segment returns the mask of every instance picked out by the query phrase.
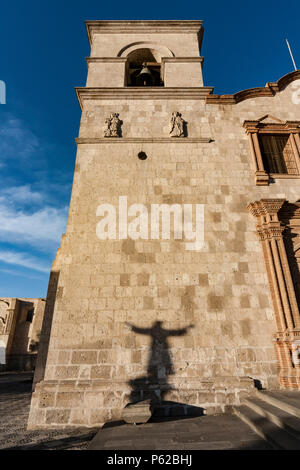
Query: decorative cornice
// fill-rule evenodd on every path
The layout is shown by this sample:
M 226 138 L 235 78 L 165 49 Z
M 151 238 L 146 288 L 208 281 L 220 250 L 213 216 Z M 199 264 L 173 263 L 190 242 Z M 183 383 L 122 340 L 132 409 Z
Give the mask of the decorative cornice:
M 282 234 L 285 228 L 278 219 L 278 212 L 281 208 L 285 202 L 285 199 L 261 199 L 260 201 L 256 201 L 248 205 L 248 209 L 257 220 L 257 226 L 256 224 L 257 234 L 258 238 L 262 241 L 267 240 L 277 239 L 278 240 L 282 238 Z
M 282 238 L 282 234 L 284 230 L 284 227 L 279 226 L 281 225 L 275 226 L 268 226 L 267 224 L 260 225 L 258 225 L 257 228 L 257 234 L 258 238 L 262 241 L 267 240 L 277 239 L 278 240 Z
M 141 87 L 107 88 L 99 88 L 77 87 L 75 89 L 82 110 L 84 100 L 110 100 L 115 99 L 119 100 L 123 99 L 125 100 L 129 99 L 133 100 L 137 99 L 140 100 L 169 99 L 180 100 L 184 99 L 197 100 L 204 100 L 213 91 L 213 87 L 178 88 L 176 87 Z
M 245 100 L 254 98 L 259 97 L 271 97 L 282 90 L 294 80 L 300 79 L 300 69 L 295 71 L 291 72 L 282 77 L 276 82 L 268 82 L 265 87 L 261 87 L 249 89 L 244 90 L 231 95 L 211 95 L 206 98 L 206 102 L 209 104 L 236 104 Z
M 181 143 L 185 144 L 190 143 L 208 143 L 213 142 L 213 139 L 209 137 L 200 137 L 196 138 L 182 137 L 161 137 L 145 138 L 141 137 L 113 138 L 85 138 L 79 137 L 75 139 L 77 144 L 105 144 L 118 143 L 116 144 L 125 143 L 158 143 L 164 143 L 168 144 Z
M 300 177 L 300 175 L 298 174 L 291 174 L 273 173 L 266 173 L 268 174 L 270 178 L 283 179 L 299 179 Z
M 300 121 L 273 122 L 269 122 L 265 123 L 260 120 L 252 121 L 244 121 L 243 126 L 247 132 L 264 132 L 262 133 L 269 132 L 276 132 L 280 133 L 283 131 L 292 131 L 295 133 L 300 133 Z
M 200 56 L 198 57 L 162 57 L 161 62 L 164 63 L 199 63 L 197 62 L 203 63 L 204 61 L 204 57 Z M 127 59 L 127 57 L 121 57 L 117 56 L 119 57 L 86 57 L 85 59 L 87 63 L 87 64 L 92 63 L 126 63 Z
M 257 217 L 267 215 L 276 215 L 286 201 L 285 199 L 261 199 L 260 201 L 256 201 L 248 205 L 248 209 L 252 214 L 253 216 Z
M 126 57 L 86 57 L 85 59 L 87 63 L 87 64 L 92 63 L 126 63 L 127 59 Z
M 199 62 L 203 63 L 204 61 L 204 57 L 202 56 L 198 56 L 200 57 L 162 57 L 161 62 L 164 63 L 170 63 L 168 62 L 175 63 L 189 63 L 194 62 L 198 63 Z
M 162 21 L 154 20 L 132 20 L 130 21 L 86 21 L 85 23 L 90 44 L 92 44 L 92 38 L 93 34 L 119 34 L 126 33 L 124 34 L 134 33 L 136 34 L 141 33 L 145 34 L 152 33 L 164 34 L 166 33 L 177 34 L 198 33 L 202 34 L 203 29 L 202 25 L 202 21 L 198 20 L 197 21 L 191 20 L 160 20 Z
M 260 205 L 258 201 L 254 201 L 256 202 L 250 203 L 247 207 L 247 208 L 251 214 L 255 217 L 259 217 L 260 215 Z
M 253 88 L 238 92 L 232 95 L 212 95 L 206 98 L 206 102 L 209 104 L 236 104 L 247 99 L 258 97 L 269 97 L 275 94 L 268 88 Z

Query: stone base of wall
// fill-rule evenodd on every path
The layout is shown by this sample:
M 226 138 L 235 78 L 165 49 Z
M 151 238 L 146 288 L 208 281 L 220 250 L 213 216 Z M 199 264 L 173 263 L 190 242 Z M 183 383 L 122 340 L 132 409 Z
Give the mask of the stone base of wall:
M 147 383 L 142 379 L 135 379 L 133 392 L 133 384 L 123 382 L 99 380 L 79 381 L 44 381 L 37 384 L 32 397 L 31 407 L 28 425 L 28 429 L 37 429 L 41 428 L 82 426 L 91 427 L 100 426 L 109 421 L 122 420 L 122 410 L 129 403 L 151 398 L 160 415 L 190 414 L 191 415 L 224 413 L 232 411 L 232 407 L 240 405 L 242 398 L 255 392 L 255 385 L 253 379 L 246 377 L 218 377 L 213 379 L 202 380 L 187 378 L 174 379 L 168 383 Z
M 7 359 L 6 369 L 4 370 L 11 371 L 32 371 L 36 368 L 35 367 L 37 356 L 37 354 L 21 354 L 19 355 L 9 355 Z

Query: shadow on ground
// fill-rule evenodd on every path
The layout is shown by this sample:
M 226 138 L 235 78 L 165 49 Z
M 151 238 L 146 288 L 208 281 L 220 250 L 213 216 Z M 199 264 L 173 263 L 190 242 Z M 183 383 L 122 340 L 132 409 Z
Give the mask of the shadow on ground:
M 80 446 L 83 445 L 83 451 L 95 435 L 97 433 L 98 429 L 91 432 L 77 436 L 78 435 L 59 439 L 56 439 L 48 441 L 44 441 L 37 444 L 30 444 L 18 446 L 14 446 L 1 449 L 3 450 L 69 450 L 80 450 Z
M 130 425 L 121 421 L 117 421 L 108 423 L 98 432 L 88 447 L 88 450 L 164 450 L 170 451 L 173 450 L 271 450 L 270 446 L 236 416 L 229 415 L 189 417 L 181 419 L 173 418 L 169 418 L 158 421 L 152 420 L 145 424 L 135 425 Z

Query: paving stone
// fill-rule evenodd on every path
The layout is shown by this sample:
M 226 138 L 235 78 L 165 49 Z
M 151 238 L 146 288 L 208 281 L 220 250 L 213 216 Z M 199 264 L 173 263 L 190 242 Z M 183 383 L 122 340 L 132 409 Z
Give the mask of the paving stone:
M 97 449 L 132 450 L 130 449 L 167 450 L 177 449 L 188 450 L 199 450 L 243 449 L 247 450 L 256 449 L 270 449 L 269 445 L 247 426 L 235 416 L 227 415 L 222 415 L 218 416 L 205 416 L 183 420 L 149 423 L 143 424 L 138 426 L 120 425 L 116 427 L 104 428 L 100 430 L 91 442 L 88 448 L 92 450 Z M 187 421 L 192 423 L 189 430 Z M 183 423 L 186 428 L 182 428 Z
M 22 374 L 0 374 L 0 449 L 15 450 L 44 450 L 82 450 L 86 449 L 90 441 L 94 436 L 98 429 L 80 428 L 76 428 L 65 430 L 45 430 L 27 431 L 26 427 L 29 413 L 31 396 L 31 390 L 32 384 L 30 378 L 33 378 L 31 373 L 28 380 L 24 381 Z

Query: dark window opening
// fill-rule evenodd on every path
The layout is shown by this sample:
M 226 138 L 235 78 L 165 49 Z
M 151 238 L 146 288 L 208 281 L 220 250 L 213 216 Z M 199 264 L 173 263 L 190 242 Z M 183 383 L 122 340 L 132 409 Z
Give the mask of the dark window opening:
M 267 173 L 284 174 L 298 174 L 298 171 L 291 142 L 288 134 L 259 134 L 259 140 L 260 146 L 264 167 Z
M 27 313 L 26 322 L 30 322 L 31 323 L 33 319 L 34 311 L 34 309 L 31 309 L 27 311 Z

